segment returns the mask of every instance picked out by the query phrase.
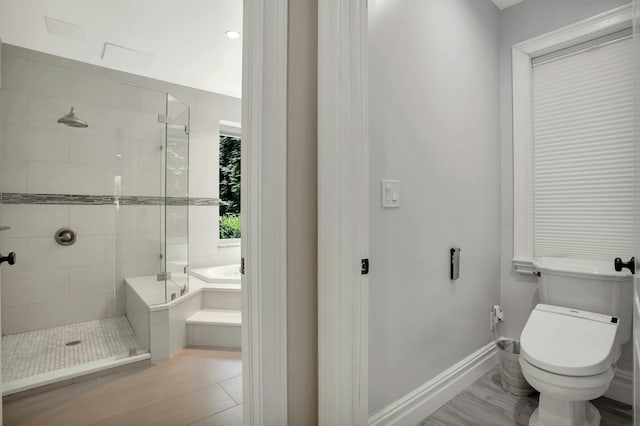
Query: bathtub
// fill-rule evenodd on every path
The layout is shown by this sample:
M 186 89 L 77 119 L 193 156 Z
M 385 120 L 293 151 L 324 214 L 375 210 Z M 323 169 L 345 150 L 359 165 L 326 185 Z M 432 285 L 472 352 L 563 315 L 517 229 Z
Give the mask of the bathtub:
M 190 273 L 194 276 L 208 283 L 233 284 L 241 284 L 240 264 L 231 265 L 191 270 Z

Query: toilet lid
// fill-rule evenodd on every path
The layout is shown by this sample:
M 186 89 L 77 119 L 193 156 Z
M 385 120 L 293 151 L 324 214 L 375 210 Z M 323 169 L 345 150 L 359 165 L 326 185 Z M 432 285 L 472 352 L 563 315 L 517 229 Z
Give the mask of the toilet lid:
M 587 376 L 599 374 L 607 370 L 613 363 L 615 354 L 614 345 L 618 324 L 618 318 L 574 309 L 549 305 L 539 304 L 532 312 L 521 335 L 521 354 L 530 364 L 552 373 L 570 376 Z

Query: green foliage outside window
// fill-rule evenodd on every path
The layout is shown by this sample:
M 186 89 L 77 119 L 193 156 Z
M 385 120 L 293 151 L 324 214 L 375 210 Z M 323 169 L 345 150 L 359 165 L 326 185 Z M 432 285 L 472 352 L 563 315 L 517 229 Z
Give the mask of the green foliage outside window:
M 220 144 L 219 176 L 220 186 L 220 238 L 240 238 L 241 234 L 240 221 L 240 190 L 241 188 L 240 177 L 241 143 L 240 138 L 220 135 Z

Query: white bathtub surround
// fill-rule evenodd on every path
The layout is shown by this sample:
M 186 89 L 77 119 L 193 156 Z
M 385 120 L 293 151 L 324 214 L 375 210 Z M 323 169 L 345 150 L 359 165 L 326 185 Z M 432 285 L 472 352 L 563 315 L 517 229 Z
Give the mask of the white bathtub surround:
M 171 358 L 176 352 L 190 344 L 199 346 L 240 347 L 240 323 L 239 319 L 241 304 L 240 298 L 241 292 L 240 284 L 218 283 L 207 283 L 194 276 L 190 277 L 190 289 L 189 293 L 168 303 L 153 304 L 162 299 L 159 295 L 164 292 L 164 286 L 158 283 L 155 276 L 127 278 L 127 316 L 133 327 L 145 340 L 150 348 L 152 362 L 158 362 Z M 188 334 L 189 321 L 195 328 L 191 329 L 191 340 Z M 220 317 L 227 317 L 225 321 Z
M 186 320 L 187 330 L 187 344 L 190 346 L 198 346 L 228 348 L 241 348 L 241 335 L 240 331 L 241 323 L 241 310 L 204 308 L 194 314 Z
M 215 283 L 222 284 L 226 283 L 231 284 L 240 284 L 241 280 L 240 265 L 236 264 L 234 265 L 207 268 L 197 269 L 190 270 L 191 274 L 204 281 L 210 283 Z
M 3 394 L 13 393 L 63 380 L 80 375 L 123 364 L 125 362 L 136 362 L 143 358 L 137 357 L 147 352 L 147 347 L 140 342 L 125 317 L 121 316 L 99 320 L 5 336 L 2 337 L 2 370 Z M 65 346 L 72 341 L 81 341 L 77 345 Z

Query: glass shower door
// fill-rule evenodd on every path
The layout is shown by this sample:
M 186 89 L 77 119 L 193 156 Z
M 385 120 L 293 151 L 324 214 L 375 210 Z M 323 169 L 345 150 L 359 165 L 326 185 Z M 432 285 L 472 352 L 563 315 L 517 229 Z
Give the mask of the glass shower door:
M 163 179 L 164 205 L 163 211 L 161 248 L 163 261 L 162 265 L 166 288 L 166 302 L 173 300 L 189 292 L 188 265 L 188 258 L 189 246 L 188 241 L 189 173 L 189 128 L 190 110 L 188 106 L 167 93 L 167 105 L 164 157 L 165 166 Z

